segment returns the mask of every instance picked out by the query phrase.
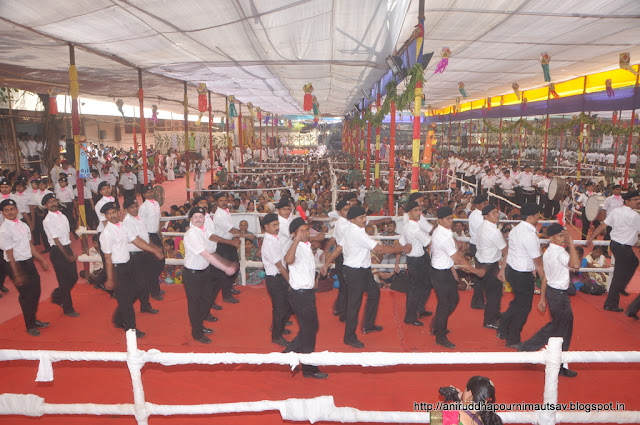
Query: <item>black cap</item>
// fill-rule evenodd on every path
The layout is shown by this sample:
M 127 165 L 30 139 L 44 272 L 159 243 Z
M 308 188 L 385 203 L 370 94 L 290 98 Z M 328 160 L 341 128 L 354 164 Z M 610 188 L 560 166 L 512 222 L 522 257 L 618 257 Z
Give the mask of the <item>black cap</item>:
M 196 198 L 195 198 L 193 202 L 194 205 L 196 205 L 200 202 L 202 201 L 206 201 L 208 202 L 206 197 L 204 196 L 200 196 Z
M 5 179 L 2 179 L 0 182 L 0 186 L 5 185 L 12 186 L 12 185 L 9 180 Z
M 21 185 L 26 187 L 27 181 L 24 179 L 20 178 L 17 180 L 16 181 L 14 186 Z
M 142 187 L 142 192 L 143 194 L 147 192 L 148 191 L 153 191 L 154 189 L 152 184 L 147 184 Z
M 4 210 L 4 208 L 10 205 L 18 207 L 14 199 L 6 199 L 1 202 L 0 203 L 0 210 Z
M 554 223 L 547 227 L 547 228 L 546 232 L 548 237 L 550 237 L 560 233 L 565 230 L 563 226 L 558 223 Z
M 344 194 L 342 199 L 343 199 L 346 201 L 348 201 L 352 199 L 357 198 L 357 194 L 354 192 L 349 192 Z
M 106 214 L 109 210 L 119 210 L 119 206 L 114 202 L 109 202 L 105 204 L 104 204 L 101 209 L 100 211 L 102 214 Z
M 284 208 L 288 206 L 291 206 L 291 202 L 290 198 L 286 197 L 284 197 L 280 199 L 280 200 L 275 206 L 276 209 L 279 209 Z
M 585 186 L 589 187 L 587 186 L 592 186 L 596 184 L 592 181 L 587 181 L 585 185 Z
M 539 206 L 535 203 L 525 203 L 521 208 L 521 218 L 524 219 L 527 217 L 537 214 L 541 211 L 540 210 Z
M 347 201 L 343 199 L 336 203 L 336 211 L 338 211 L 342 210 L 345 206 L 349 205 Z
M 63 177 L 61 177 L 57 180 L 60 182 L 67 182 L 68 184 L 68 180 L 67 177 L 61 176 Z
M 424 194 L 419 192 L 414 192 L 410 194 L 408 200 L 409 202 L 414 201 L 420 198 L 424 197 Z M 407 209 L 406 207 L 405 209 Z
M 615 185 L 613 185 L 612 190 L 617 189 L 621 189 L 621 185 L 617 184 Z
M 417 207 L 419 207 L 418 203 L 414 200 L 410 200 L 405 206 L 405 211 L 408 212 Z
M 40 183 L 40 179 L 33 179 L 29 182 L 32 183 L 40 184 L 38 183 Z
M 123 204 L 124 209 L 127 209 L 134 204 L 137 203 L 136 197 L 130 196 L 126 198 L 125 197 Z
M 263 217 L 262 221 L 262 225 L 265 226 L 270 223 L 275 222 L 273 221 L 278 221 L 278 215 L 274 213 L 268 213 Z
M 436 215 L 438 219 L 442 219 L 447 217 L 453 215 L 453 211 L 450 207 L 444 206 L 446 207 L 441 207 L 437 210 L 437 214 Z
M 630 191 L 622 195 L 623 200 L 628 200 L 635 197 L 639 197 L 640 196 L 640 192 L 639 192 L 636 190 L 632 191 Z
M 225 192 L 219 192 L 214 195 L 214 199 L 217 201 L 220 198 L 227 195 L 226 194 Z
M 477 195 L 473 200 L 473 204 L 479 204 L 487 201 L 488 199 L 487 195 L 483 194 L 479 195 Z
M 191 208 L 191 209 L 188 214 L 188 218 L 190 219 L 197 213 L 199 213 L 205 215 L 207 213 L 205 209 L 201 207 L 197 207 L 198 206 Z
M 289 233 L 292 234 L 300 227 L 307 224 L 307 222 L 300 217 L 297 217 L 290 223 L 289 228 Z
M 55 194 L 51 193 L 45 194 L 41 201 L 41 205 L 45 206 L 47 202 L 51 199 L 56 199 L 56 198 Z
M 109 183 L 105 181 L 103 181 L 99 183 L 98 188 L 98 192 L 100 192 L 105 186 L 109 186 Z
M 489 213 L 497 208 L 496 206 L 492 204 L 487 204 L 482 210 L 482 215 L 485 216 L 489 214 Z
M 90 172 L 93 173 L 98 173 L 99 175 L 99 171 L 98 170 L 94 168 L 93 170 L 92 168 Z
M 366 212 L 364 208 L 356 205 L 357 206 L 352 206 L 349 210 L 347 214 L 347 219 L 350 220 L 363 215 L 366 215 Z

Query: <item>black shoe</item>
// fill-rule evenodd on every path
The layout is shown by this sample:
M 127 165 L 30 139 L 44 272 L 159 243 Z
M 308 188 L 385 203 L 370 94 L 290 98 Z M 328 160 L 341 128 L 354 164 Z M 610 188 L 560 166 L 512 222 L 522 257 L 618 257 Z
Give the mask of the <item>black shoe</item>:
M 634 319 L 636 320 L 640 320 L 640 318 L 637 313 L 632 313 L 628 311 L 625 314 L 629 317 Z
M 0 286 L 0 292 L 6 293 L 9 292 L 9 289 L 4 286 Z
M 288 329 L 283 329 L 282 334 L 285 335 L 290 335 L 291 333 L 292 332 Z
M 604 310 L 615 312 L 622 312 L 623 310 L 623 308 L 617 306 L 615 307 L 606 306 L 605 305 Z
M 363 348 L 366 346 L 362 342 L 356 339 L 351 341 L 347 340 L 344 340 L 344 343 L 355 348 Z
M 204 336 L 202 336 L 198 338 L 193 338 L 197 341 L 204 344 L 208 344 L 212 342 L 212 340 L 206 336 L 202 335 Z
M 35 322 L 35 326 L 38 328 L 45 328 L 49 326 L 51 324 L 48 322 L 44 322 L 37 320 Z
M 233 289 L 230 289 L 231 294 L 236 295 L 241 294 L 242 292 L 236 289 L 232 288 Z
M 205 319 L 204 320 L 204 321 L 211 322 L 217 322 L 218 320 L 218 318 L 214 316 L 209 313 Z
M 624 296 L 629 296 L 629 293 L 625 290 L 620 290 L 619 293 Z
M 65 315 L 69 317 L 79 317 L 80 315 L 79 313 L 74 310 L 68 312 L 64 312 L 64 316 Z
M 371 333 L 380 332 L 383 330 L 383 327 L 374 325 L 373 327 L 364 329 L 363 327 L 362 332 L 363 334 L 367 334 Z
M 506 346 L 506 347 L 514 349 L 518 351 L 523 351 L 523 344 L 520 342 L 516 343 L 510 343 L 512 344 L 507 343 Z
M 38 328 L 32 328 L 27 330 L 27 333 L 32 336 L 40 336 L 41 334 Z
M 341 322 L 346 323 L 346 317 L 340 317 L 339 320 Z
M 506 336 L 503 335 L 499 333 L 497 333 L 496 336 L 497 338 L 502 340 L 506 340 Z
M 235 298 L 232 296 L 227 296 L 229 297 L 224 297 L 223 300 L 225 302 L 234 304 L 239 303 L 239 300 Z
M 424 326 L 423 322 L 417 321 L 419 320 L 411 321 L 406 321 L 405 319 L 404 323 L 410 325 L 417 326 L 419 327 Z
M 290 320 L 286 322 L 285 325 L 285 326 L 289 326 L 293 324 L 294 323 Z
M 140 311 L 141 313 L 158 314 L 159 312 L 159 310 L 149 306 L 150 307 L 141 308 Z
M 161 293 L 157 293 L 159 294 L 150 294 L 150 297 L 154 299 L 159 301 L 163 301 L 164 299 L 164 298 Z
M 436 338 L 436 344 L 440 345 L 446 348 L 455 348 L 455 344 L 448 340 L 448 337 L 447 339 L 446 336 L 441 338 Z
M 559 371 L 559 376 L 569 377 L 570 378 L 576 377 L 578 373 L 575 371 L 568 369 L 564 367 L 561 367 Z
M 126 329 L 125 325 L 121 323 L 113 323 L 113 326 L 118 329 Z
M 136 338 L 143 338 L 146 334 L 143 332 L 137 329 L 135 330 L 136 334 Z
M 433 329 L 430 329 L 430 333 L 431 335 L 435 335 L 436 333 L 435 329 L 431 328 Z M 445 335 L 448 335 L 450 332 L 450 330 L 446 329 L 445 331 Z
M 272 338 L 272 343 L 277 344 L 286 348 L 289 343 L 286 339 L 281 336 L 281 337 L 273 339 Z
M 328 374 L 324 372 L 316 371 L 318 372 L 311 373 L 307 373 L 303 372 L 303 377 L 308 378 L 320 379 L 324 379 L 328 378 Z
M 343 313 L 337 310 L 334 310 L 333 313 L 334 316 L 339 316 Z
M 218 311 L 223 309 L 223 307 L 215 303 L 214 303 L 211 308 L 214 310 Z
M 159 290 L 158 294 L 161 295 L 163 295 L 167 292 L 163 290 Z
M 494 329 L 496 330 L 498 329 L 498 325 L 494 323 L 486 323 L 482 325 L 486 328 Z
M 429 317 L 433 315 L 433 312 L 429 311 L 425 311 L 418 314 L 418 318 L 420 318 Z
M 202 329 L 205 334 L 209 334 L 213 332 L 213 329 L 202 326 L 204 327 Z

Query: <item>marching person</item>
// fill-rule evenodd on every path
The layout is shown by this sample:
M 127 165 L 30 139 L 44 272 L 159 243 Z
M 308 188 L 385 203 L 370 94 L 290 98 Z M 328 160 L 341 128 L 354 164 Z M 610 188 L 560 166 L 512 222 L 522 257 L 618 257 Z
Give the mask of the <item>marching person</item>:
M 117 202 L 112 195 L 112 191 L 111 187 L 107 181 L 101 181 L 98 186 L 98 191 L 101 197 L 95 204 L 94 210 L 98 219 L 97 232 L 101 233 L 108 221 L 105 215 L 101 212 L 104 205 L 112 202 L 117 204 Z
M 137 177 L 132 171 L 131 166 L 127 164 L 125 167 L 125 171 L 120 177 L 119 182 L 120 188 L 123 194 L 123 198 L 134 197 L 134 199 L 136 195 Z
M 611 251 L 615 258 L 614 270 L 608 294 L 604 304 L 604 310 L 619 312 L 624 310 L 619 306 L 620 294 L 629 295 L 625 292 L 627 285 L 633 276 L 640 262 L 632 249 L 637 242 L 640 229 L 640 216 L 635 210 L 640 208 L 640 192 L 633 190 L 623 195 L 624 205 L 613 210 L 587 240 L 587 246 L 592 246 L 593 240 L 605 230 L 606 226 L 611 226 Z M 627 315 L 637 319 L 637 311 L 640 306 L 640 302 L 637 297 L 628 308 Z
M 218 242 L 216 253 L 231 262 L 238 262 L 238 252 L 237 250 L 240 245 L 239 237 L 244 234 L 238 229 L 234 228 L 228 208 L 227 195 L 224 192 L 216 194 L 214 198 L 217 203 L 217 208 L 214 214 L 215 234 L 221 238 Z M 222 284 L 222 289 L 223 301 L 234 304 L 239 303 L 239 300 L 232 295 L 241 293 L 233 287 L 237 277 L 237 272 L 224 280 Z M 217 295 L 217 292 L 214 297 L 214 303 Z
M 590 181 L 586 183 L 586 192 L 581 194 L 580 195 L 577 200 L 581 207 L 581 219 L 583 224 L 582 227 L 582 238 L 583 240 L 588 238 L 588 232 L 592 222 L 588 220 L 586 214 L 586 207 L 588 199 L 592 196 L 598 194 L 594 190 L 594 182 Z M 596 220 L 593 221 L 594 228 L 597 228 L 600 224 L 600 222 Z
M 209 313 L 213 296 L 212 274 L 211 265 L 222 271 L 229 276 L 237 272 L 238 264 L 229 262 L 217 254 L 208 252 L 205 224 L 205 216 L 207 212 L 204 208 L 195 206 L 189 212 L 190 226 L 184 236 L 185 258 L 183 280 L 187 302 L 189 319 L 191 327 L 191 334 L 195 341 L 206 344 L 211 343 L 211 339 L 204 334 L 212 333 L 212 329 L 203 327 L 203 322 Z
M 562 351 L 568 351 L 572 337 L 573 327 L 573 314 L 569 297 L 567 293 L 570 281 L 570 269 L 578 269 L 581 261 L 569 233 L 559 223 L 553 223 L 547 229 L 547 235 L 550 239 L 550 244 L 543 256 L 543 261 L 546 279 L 546 283 L 541 286 L 541 297 L 537 308 L 544 314 L 548 305 L 552 320 L 543 327 L 533 336 L 528 340 L 522 343 L 518 351 L 537 351 L 546 345 L 550 337 L 563 337 Z M 578 373 L 562 365 L 559 372 L 560 376 L 571 377 L 576 377 Z M 568 254 L 564 246 L 569 248 Z
M 289 292 L 289 303 L 299 322 L 299 331 L 295 338 L 288 344 L 284 352 L 311 353 L 315 351 L 316 339 L 319 326 L 315 297 L 315 262 L 309 240 L 310 235 L 309 226 L 302 218 L 298 217 L 291 222 L 288 230 L 292 237 L 292 241 L 284 258 L 289 267 L 289 284 L 291 288 Z M 320 371 L 317 366 L 302 364 L 301 369 L 304 377 L 319 379 L 326 379 L 328 374 Z
M 39 245 L 41 240 L 44 247 L 44 249 L 40 254 L 48 253 L 50 250 L 50 246 L 43 228 L 42 223 L 47 213 L 46 209 L 42 206 L 42 200 L 44 196 L 52 192 L 47 189 L 48 181 L 46 177 L 38 180 L 38 189 L 33 192 L 32 197 L 31 206 L 32 216 L 35 217 L 33 233 L 33 237 L 35 245 Z
M 17 218 L 18 214 L 17 203 L 12 199 L 7 199 L 0 202 L 0 209 L 5 220 L 0 227 L 0 248 L 3 252 L 6 270 L 14 283 L 19 293 L 18 300 L 20 304 L 27 331 L 32 336 L 40 336 L 40 329 L 48 327 L 50 323 L 37 320 L 36 316 L 41 290 L 40 277 L 33 262 L 34 256 L 41 264 L 44 271 L 48 270 L 49 266 L 42 256 L 38 253 L 31 241 L 31 235 L 29 227 Z
M 160 216 L 160 206 L 154 197 L 154 189 L 152 184 L 147 184 L 142 187 L 142 194 L 144 201 L 139 208 L 139 214 L 147 229 L 149 239 L 149 243 L 162 251 L 163 249 L 162 240 L 159 231 L 161 227 Z M 162 301 L 165 291 L 160 289 L 159 281 L 159 277 L 164 269 L 165 263 L 164 256 L 161 260 L 154 257 L 150 258 L 150 267 L 149 271 L 153 278 L 150 289 L 150 296 L 157 300 Z
M 485 194 L 474 197 L 473 204 L 475 208 L 469 215 L 468 221 L 470 241 L 469 246 L 471 254 L 475 256 L 477 249 L 477 235 L 478 229 L 483 222 L 483 216 L 482 212 L 484 207 L 488 205 L 488 195 Z M 485 309 L 485 289 L 483 286 L 484 281 L 480 279 L 473 279 L 473 295 L 471 301 L 471 308 L 476 309 Z
M 624 206 L 624 201 L 621 195 L 621 185 L 617 184 L 612 187 L 612 194 L 604 200 L 603 208 L 607 214 L 605 218 L 609 216 L 614 209 Z M 611 226 L 607 226 L 605 231 L 604 240 L 611 240 L 610 234 L 612 229 Z M 602 246 L 603 252 L 606 256 L 608 253 L 608 246 Z M 626 296 L 626 291 L 621 293 Z
M 447 348 L 455 348 L 455 344 L 448 339 L 448 320 L 458 304 L 459 298 L 457 287 L 456 276 L 453 265 L 458 264 L 465 271 L 480 277 L 484 277 L 484 271 L 471 266 L 462 253 L 457 249 L 451 228 L 453 224 L 453 210 L 449 207 L 440 207 L 437 212 L 438 224 L 432 235 L 431 248 L 432 284 L 437 296 L 438 301 L 433 322 L 433 332 L 436 337 L 436 343 Z
M 546 279 L 542 262 L 540 246 L 536 228 L 539 220 L 539 206 L 534 203 L 526 203 L 521 208 L 521 222 L 510 231 L 508 239 L 508 247 L 507 264 L 505 274 L 506 279 L 511 285 L 514 297 L 507 310 L 502 315 L 496 336 L 501 339 L 506 339 L 506 346 L 512 348 L 517 348 L 520 341 L 520 335 L 531 310 L 535 285 L 534 270 L 544 286 Z
M 68 218 L 59 211 L 59 202 L 55 195 L 51 193 L 43 197 L 42 204 L 47 208 L 48 213 L 43 222 L 43 227 L 51 247 L 50 258 L 52 264 L 58 281 L 58 288 L 54 289 L 51 298 L 52 302 L 61 306 L 65 315 L 71 317 L 77 317 L 80 315 L 74 309 L 71 295 L 71 291 L 78 279 L 77 267 L 76 262 L 77 256 L 72 251 L 70 237 L 70 227 Z
M 344 268 L 343 265 L 344 256 L 341 254 L 335 258 L 335 268 L 339 283 L 338 292 L 333 308 L 333 314 L 339 317 L 339 321 L 346 322 L 347 298 L 347 285 L 343 273 Z M 333 245 L 342 246 L 342 239 L 349 222 L 346 218 L 349 209 L 352 205 L 347 200 L 343 199 L 336 203 L 336 210 L 339 216 L 334 226 L 333 235 L 326 250 L 328 252 Z
M 224 240 L 215 234 L 215 224 L 211 214 L 207 213 L 204 217 L 205 235 L 207 239 L 207 249 L 210 254 L 214 254 L 216 252 L 218 242 L 224 242 Z M 210 272 L 212 289 L 210 293 L 211 295 L 211 307 L 215 310 L 222 310 L 221 306 L 215 304 L 215 295 L 219 292 L 226 277 L 223 271 L 211 265 Z M 204 196 L 194 199 L 194 205 L 202 208 L 206 211 L 209 211 L 209 204 L 207 200 Z M 210 322 L 218 322 L 218 318 L 209 313 L 204 320 Z
M 69 223 L 69 227 L 76 239 L 79 237 L 74 233 L 77 228 L 77 223 L 73 213 L 77 210 L 77 205 L 73 189 L 68 186 L 68 177 L 63 176 L 58 179 L 58 185 L 56 185 L 54 192 L 58 201 L 62 207 L 62 212 L 66 217 Z
M 262 225 L 265 230 L 265 236 L 262 243 L 261 251 L 261 255 L 265 270 L 266 276 L 266 284 L 272 305 L 272 315 L 271 338 L 273 343 L 286 347 L 289 342 L 282 336 L 285 330 L 285 326 L 291 314 L 291 308 L 289 302 L 289 274 L 284 265 L 284 253 L 281 245 L 279 241 L 279 229 L 280 225 L 278 215 L 269 212 L 262 220 Z
M 344 343 L 356 348 L 364 348 L 364 344 L 356 338 L 356 330 L 358 323 L 358 317 L 364 292 L 368 293 L 362 332 L 364 334 L 383 331 L 383 327 L 375 325 L 375 321 L 377 313 L 380 294 L 380 290 L 373 277 L 371 269 L 371 251 L 381 254 L 394 254 L 403 252 L 408 253 L 412 247 L 408 244 L 404 246 L 400 245 L 395 246 L 383 245 L 370 238 L 365 232 L 366 218 L 366 212 L 362 206 L 353 206 L 348 210 L 347 218 L 350 222 L 343 237 L 344 246 L 339 246 L 327 258 L 319 274 L 326 275 L 329 266 L 334 259 L 343 252 L 344 258 L 344 279 L 350 283 L 347 295 L 347 310 Z
M 485 307 L 483 326 L 487 328 L 498 329 L 497 323 L 500 313 L 500 303 L 502 296 L 502 291 L 508 248 L 502 233 L 497 227 L 499 221 L 500 213 L 497 207 L 493 204 L 489 204 L 483 208 L 482 213 L 484 219 L 477 232 L 477 251 L 475 257 L 477 261 L 476 266 L 481 269 L 485 270 L 485 275 L 480 281 L 486 292 L 487 297 Z

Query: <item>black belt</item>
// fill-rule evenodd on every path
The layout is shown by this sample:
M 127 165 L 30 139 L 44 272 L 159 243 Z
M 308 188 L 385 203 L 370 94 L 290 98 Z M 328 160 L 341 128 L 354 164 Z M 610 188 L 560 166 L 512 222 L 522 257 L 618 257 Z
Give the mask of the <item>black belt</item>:
M 315 289 L 314 288 L 310 289 L 295 289 L 291 288 L 292 291 L 298 292 L 302 292 L 302 293 L 306 292 L 315 291 Z
M 614 243 L 618 245 L 626 247 L 633 248 L 633 246 L 631 245 L 623 244 L 613 240 L 611 240 L 612 245 Z
M 144 254 L 144 251 L 131 251 L 129 252 L 130 256 L 135 256 L 139 255 Z
M 547 288 L 555 291 L 562 292 L 567 292 L 567 291 L 565 288 L 564 290 L 562 289 L 555 288 L 551 286 L 550 287 L 547 283 Z
M 509 265 L 507 263 L 507 267 L 508 267 L 513 271 L 517 273 L 528 274 L 529 274 L 533 273 L 533 269 L 532 271 L 519 271 L 515 269 Z
M 207 271 L 207 269 L 200 270 L 190 269 L 185 267 L 185 270 L 189 271 L 187 272 L 198 273 L 202 273 Z
M 30 258 L 29 259 L 17 261 L 17 260 L 14 262 L 19 263 L 26 263 L 33 262 L 33 260 L 34 259 Z

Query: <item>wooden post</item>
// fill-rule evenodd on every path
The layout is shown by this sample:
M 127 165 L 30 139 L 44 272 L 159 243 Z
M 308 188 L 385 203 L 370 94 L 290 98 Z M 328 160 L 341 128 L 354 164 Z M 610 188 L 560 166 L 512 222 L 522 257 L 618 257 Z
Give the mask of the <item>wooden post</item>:
M 138 93 L 140 112 L 140 129 L 142 150 L 143 168 L 144 178 L 143 176 L 144 185 L 147 185 L 149 183 L 148 178 L 148 165 L 145 134 L 146 132 L 145 128 L 144 107 L 142 77 L 142 72 L 140 68 L 138 68 L 138 80 L 139 88 Z M 135 124 L 134 127 L 135 130 Z
M 211 92 L 207 88 L 208 104 L 208 120 L 209 142 L 209 148 L 210 170 L 210 174 L 211 184 L 213 184 L 214 178 L 214 150 L 213 146 L 212 125 L 213 125 L 212 121 L 213 119 L 212 115 Z
M 370 168 L 371 162 L 370 164 L 371 156 L 371 124 L 370 119 L 367 123 L 367 127 L 366 148 L 365 150 L 366 154 L 366 174 L 365 172 L 366 180 L 366 188 L 369 189 L 371 181 Z
M 395 215 L 394 206 L 395 175 L 395 141 L 396 133 L 395 135 L 396 118 L 396 108 L 395 101 L 390 101 L 390 133 L 389 156 L 389 165 L 388 188 L 388 211 L 389 215 Z
M 185 179 L 186 177 L 187 200 L 190 200 L 190 175 L 189 152 L 190 146 L 189 135 L 188 112 L 188 103 L 187 84 L 186 80 L 183 84 L 184 88 L 184 122 L 185 144 L 185 160 L 186 172 Z
M 374 183 L 376 188 L 380 188 L 380 132 L 381 130 L 380 125 L 377 125 L 375 131 L 375 171 L 374 176 L 375 180 Z M 380 87 L 378 86 L 376 101 L 377 112 L 380 110 L 381 100 Z
M 238 133 L 239 139 L 238 144 L 240 151 L 240 158 L 241 166 L 244 166 L 244 141 L 243 137 L 244 137 L 242 125 L 242 106 L 240 102 L 238 102 Z

